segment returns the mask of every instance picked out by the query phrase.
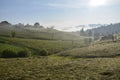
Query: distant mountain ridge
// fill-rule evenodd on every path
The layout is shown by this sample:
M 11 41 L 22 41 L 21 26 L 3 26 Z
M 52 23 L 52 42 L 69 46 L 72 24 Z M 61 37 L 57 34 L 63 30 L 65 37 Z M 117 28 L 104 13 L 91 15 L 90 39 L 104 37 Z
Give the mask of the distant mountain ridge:
M 86 33 L 88 34 L 92 32 L 94 32 L 95 35 L 99 35 L 106 36 L 112 34 L 119 34 L 120 32 L 120 23 L 114 23 L 116 24 L 105 25 L 100 27 L 87 30 Z
M 84 28 L 87 27 L 95 28 L 106 25 L 108 24 L 89 24 L 87 25 L 80 25 L 76 26 L 77 28 L 80 27 Z

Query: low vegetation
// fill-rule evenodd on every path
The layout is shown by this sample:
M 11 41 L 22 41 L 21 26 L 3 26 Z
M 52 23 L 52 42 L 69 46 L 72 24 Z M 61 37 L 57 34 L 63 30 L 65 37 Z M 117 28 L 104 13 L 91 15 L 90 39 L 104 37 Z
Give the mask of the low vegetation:
M 84 59 L 80 58 L 78 59 L 66 58 L 60 57 L 51 56 L 47 57 L 31 58 L 24 58 L 6 59 L 0 59 L 0 80 L 120 80 L 120 58 L 92 58 Z
M 16 38 L 2 37 L 1 36 L 1 41 L 0 46 L 1 44 L 0 52 L 4 50 L 4 49 L 11 48 L 15 50 L 16 50 L 16 52 L 22 51 L 24 48 L 28 48 L 32 53 L 32 55 L 42 55 L 42 54 L 41 51 L 42 51 L 43 53 L 44 51 L 43 52 L 42 50 L 46 49 L 44 50 L 48 53 L 46 54 L 53 54 L 69 49 L 73 49 L 71 48 L 86 46 L 82 44 L 85 42 L 81 41 L 69 41 L 55 40 L 43 40 L 29 39 Z
M 26 49 L 25 49 L 21 51 L 17 52 L 13 49 L 9 49 L 11 48 L 7 49 L 6 49 L 1 52 L 0 57 L 3 58 L 11 58 L 24 57 L 29 57 L 31 54 L 30 50 Z
M 78 48 L 70 50 L 64 51 L 59 53 L 58 55 L 64 56 L 68 56 L 80 58 L 91 58 L 102 57 L 100 58 L 107 57 L 115 57 L 120 56 L 120 42 L 119 41 L 115 42 L 109 41 L 101 41 L 103 42 L 99 41 L 95 43 L 90 45 L 91 46 L 86 47 Z
M 50 29 L 45 28 L 37 23 L 29 29 L 30 25 L 26 25 L 22 28 L 19 26 L 22 24 L 17 25 L 13 25 L 6 23 L 10 26 L 0 26 L 0 80 L 120 80 L 120 41 L 111 41 L 107 40 L 99 41 L 93 43 L 91 37 L 89 36 L 84 37 L 84 36 L 79 37 L 74 33 L 70 33 L 58 31 L 54 29 Z M 43 31 L 34 30 L 38 28 L 38 27 L 44 29 Z
M 45 49 L 44 49 L 40 51 L 39 54 L 41 56 L 48 56 L 49 55 L 47 50 Z

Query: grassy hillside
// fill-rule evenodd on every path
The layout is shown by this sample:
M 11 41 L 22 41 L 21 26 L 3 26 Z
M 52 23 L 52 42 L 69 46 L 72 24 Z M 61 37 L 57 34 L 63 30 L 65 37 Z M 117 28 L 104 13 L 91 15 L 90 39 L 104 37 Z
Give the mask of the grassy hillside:
M 0 43 L 0 53 L 6 49 L 10 49 L 8 48 L 13 49 L 16 51 L 16 52 L 24 49 L 21 47 L 15 46 L 13 45 Z
M 23 28 L 11 26 L 0 26 L 0 36 L 5 36 L 10 37 L 11 36 L 11 32 L 14 31 L 16 33 L 16 37 L 21 38 L 37 39 L 44 40 L 80 40 L 81 39 L 79 35 L 68 32 L 64 32 L 53 29 L 49 29 L 45 28 L 41 30 L 41 28 L 34 28 L 33 30 L 28 28 Z
M 36 54 L 40 52 L 40 50 L 45 49 L 47 50 L 49 54 L 57 53 L 61 51 L 68 50 L 66 49 L 71 49 L 76 47 L 80 47 L 83 46 L 83 42 L 82 38 L 79 37 L 81 36 L 74 34 L 76 33 L 64 32 L 53 29 L 45 28 L 23 27 L 16 27 L 13 25 L 3 25 L 5 26 L 0 25 L 0 52 L 1 52 L 6 49 L 9 48 L 11 48 L 15 50 L 16 52 L 22 49 L 27 48 L 33 53 L 31 54 Z M 15 32 L 15 38 L 10 37 L 12 36 L 12 32 Z M 16 48 L 18 49 L 15 49 Z
M 120 23 L 115 23 L 113 24 L 106 25 L 96 28 L 90 29 L 85 32 L 89 35 L 91 34 L 89 33 L 93 34 L 91 32 L 95 31 L 94 32 L 96 37 L 103 35 L 106 36 L 112 34 L 116 34 L 120 33 Z
M 0 29 L 0 55 L 3 54 L 4 50 L 8 49 L 12 49 L 16 52 L 17 56 L 16 58 L 0 58 L 0 80 L 120 80 L 120 41 L 115 42 L 109 41 L 98 41 L 91 44 L 90 45 L 91 39 L 87 38 L 82 38 L 75 34 L 71 33 L 57 31 L 52 29 L 52 31 L 47 31 L 47 29 L 46 29 L 42 31 L 32 31 L 27 29 L 13 28 L 8 29 L 8 27 L 4 27 Z M 37 56 L 27 56 L 27 58 L 21 58 L 19 57 L 17 52 L 19 52 L 26 49 L 34 55 L 37 55 Z M 44 49 L 47 50 L 48 54 L 52 54 L 53 55 L 45 56 L 39 56 L 37 54 L 41 54 L 40 51 Z M 16 35 L 14 38 L 10 37 L 11 35 L 11 31 L 15 31 Z
M 47 50 L 49 54 L 52 54 L 60 52 L 65 50 L 70 49 L 77 47 L 81 47 L 84 46 L 83 41 L 69 41 L 55 40 L 46 40 L 32 39 L 15 38 L 3 37 L 1 37 L 0 40 L 0 52 L 1 52 L 6 49 L 8 48 L 12 48 L 16 51 L 20 51 L 17 49 L 21 49 L 20 50 L 24 48 L 28 48 L 33 54 L 36 54 L 40 52 L 40 50 L 45 49 Z
M 104 57 L 113 57 L 120 56 L 120 42 L 119 41 L 115 42 L 109 41 L 105 41 L 99 42 L 99 41 L 95 43 L 90 45 L 91 46 L 86 47 L 78 48 L 70 50 L 69 50 L 59 53 L 59 55 L 66 56 L 76 57 L 81 58 L 89 58 Z

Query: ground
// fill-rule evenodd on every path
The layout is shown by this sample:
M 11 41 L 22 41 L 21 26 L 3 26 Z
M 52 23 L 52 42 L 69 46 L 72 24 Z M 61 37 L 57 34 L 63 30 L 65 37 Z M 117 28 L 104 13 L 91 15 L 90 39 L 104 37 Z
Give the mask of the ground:
M 22 58 L 4 59 L 0 59 L 0 80 L 120 80 L 120 60 L 119 56 L 118 58 L 77 58 L 63 57 L 53 56 L 50 56 L 46 57 L 38 57 L 32 58 L 34 57 L 28 58 Z

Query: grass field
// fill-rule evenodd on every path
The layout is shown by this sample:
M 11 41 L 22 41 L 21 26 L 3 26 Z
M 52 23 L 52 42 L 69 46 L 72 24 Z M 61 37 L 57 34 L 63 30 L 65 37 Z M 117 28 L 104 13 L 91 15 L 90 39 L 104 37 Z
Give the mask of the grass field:
M 0 58 L 0 80 L 120 80 L 120 41 L 115 42 L 109 41 L 98 41 L 94 43 L 90 44 L 88 39 L 85 38 L 81 39 L 81 37 L 76 36 L 69 33 L 61 32 L 57 32 L 54 36 L 53 33 L 45 34 L 47 33 L 39 32 L 23 31 L 21 32 L 19 28 L 17 31 L 17 36 L 14 38 L 10 37 L 10 30 L 6 30 L 6 32 L 4 31 L 5 29 L 4 30 L 0 30 L 0 54 L 6 49 L 12 48 L 15 52 L 18 52 L 25 49 L 26 48 L 31 51 L 33 55 L 25 58 Z M 38 53 L 39 53 L 41 49 L 46 49 L 50 55 L 48 56 L 42 56 L 34 55 Z
M 69 49 L 75 48 L 76 47 L 80 47 L 84 46 L 83 41 L 70 41 L 56 40 L 45 40 L 31 39 L 16 38 L 2 37 L 1 36 L 0 51 L 0 52 L 4 50 L 5 49 L 10 47 L 11 48 L 15 48 L 16 47 L 18 51 L 18 48 L 23 49 L 23 48 L 27 48 L 33 52 L 34 53 L 35 52 L 36 53 L 43 49 L 46 49 L 49 53 L 50 54 L 59 53 L 57 52 L 63 51 Z
M 79 48 L 72 49 L 70 50 L 64 51 L 60 53 L 59 54 L 59 55 L 64 56 L 68 56 L 80 58 L 91 58 L 102 57 L 100 58 L 109 57 L 115 57 L 120 56 L 120 42 L 119 41 L 115 42 L 109 41 L 105 41 L 101 42 L 99 41 L 95 43 L 90 45 L 90 46 Z
M 10 58 L 6 59 L 2 58 L 0 60 L 0 80 L 120 80 L 120 58 L 118 54 L 119 54 L 119 42 L 114 43 L 110 41 L 107 41 L 103 42 L 98 42 L 91 45 L 90 46 L 76 49 L 64 51 L 64 55 L 62 55 L 67 57 L 61 57 L 61 54 L 54 55 L 43 57 L 38 57 L 20 58 Z M 17 41 L 21 43 L 22 42 L 27 44 L 27 42 L 24 42 L 24 39 L 19 40 L 21 41 Z M 113 54 L 117 55 L 118 56 L 113 56 Z M 38 40 L 37 44 L 39 42 Z M 15 42 L 17 42 L 16 40 Z M 30 41 L 29 43 L 31 43 Z M 34 44 L 33 42 L 32 44 Z M 8 46 L 7 44 L 6 46 Z M 66 55 L 67 53 L 67 56 Z M 89 55 L 90 54 L 92 55 Z
M 60 57 L 51 56 L 47 57 L 31 58 L 24 58 L 6 59 L 0 59 L 0 80 L 120 80 L 120 58 L 88 58 L 84 59 L 80 58 L 78 59 L 66 58 Z

